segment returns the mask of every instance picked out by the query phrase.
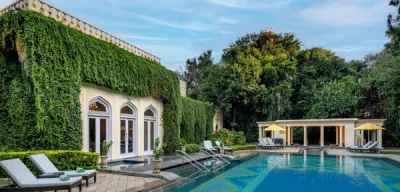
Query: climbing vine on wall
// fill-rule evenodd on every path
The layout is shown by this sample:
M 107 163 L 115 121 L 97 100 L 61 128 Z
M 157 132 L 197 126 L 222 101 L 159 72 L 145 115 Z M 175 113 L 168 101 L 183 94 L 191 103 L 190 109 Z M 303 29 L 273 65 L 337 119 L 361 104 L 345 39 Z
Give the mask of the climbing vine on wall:
M 205 103 L 188 98 L 182 98 L 182 118 L 180 128 L 180 137 L 185 139 L 187 143 L 202 143 L 204 139 L 209 139 L 213 129 L 213 118 L 215 110 L 213 104 Z
M 80 150 L 82 146 L 82 126 L 79 96 L 81 83 L 84 82 L 106 87 L 138 97 L 152 96 L 163 101 L 164 111 L 162 115 L 164 131 L 164 140 L 166 144 L 165 152 L 173 152 L 179 148 L 179 130 L 181 110 L 178 79 L 175 73 L 154 62 L 132 54 L 109 43 L 94 38 L 74 29 L 68 27 L 52 19 L 30 11 L 13 11 L 0 16 L 0 33 L 1 37 L 0 62 L 1 71 L 0 118 L 0 144 L 11 148 L 17 146 L 20 150 L 29 149 L 71 149 Z M 197 122 L 199 127 L 203 127 L 206 121 L 202 119 Z

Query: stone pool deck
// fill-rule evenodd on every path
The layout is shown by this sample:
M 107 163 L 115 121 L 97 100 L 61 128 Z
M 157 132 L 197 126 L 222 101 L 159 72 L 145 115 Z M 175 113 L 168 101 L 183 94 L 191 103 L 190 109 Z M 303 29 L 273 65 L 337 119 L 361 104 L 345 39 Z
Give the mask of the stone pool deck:
M 93 179 L 89 180 L 89 188 L 84 183 L 81 190 L 84 192 L 122 192 L 137 191 L 141 191 L 147 188 L 154 186 L 162 185 L 165 181 L 159 179 L 153 178 L 147 178 L 131 176 L 122 175 L 106 173 L 98 172 L 97 175 L 97 181 L 98 182 L 94 183 Z M 79 192 L 78 186 L 71 191 L 75 192 Z M 57 191 L 67 192 L 67 190 L 59 190 Z
M 334 155 L 351 156 L 368 157 L 381 157 L 388 158 L 395 161 L 400 162 L 400 155 L 385 154 L 375 153 L 359 153 L 347 151 L 346 149 L 326 149 L 327 154 L 330 155 Z

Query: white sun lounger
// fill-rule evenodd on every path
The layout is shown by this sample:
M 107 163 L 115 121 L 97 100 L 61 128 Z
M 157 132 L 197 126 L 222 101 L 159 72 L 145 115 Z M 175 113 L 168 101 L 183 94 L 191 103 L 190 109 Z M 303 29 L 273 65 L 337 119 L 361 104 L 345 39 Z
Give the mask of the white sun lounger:
M 36 178 L 20 159 L 16 158 L 18 159 L 13 159 L 0 161 L 0 165 L 4 170 L 11 178 L 15 182 L 16 186 L 14 187 L 9 186 L 4 188 L 0 188 L 0 191 L 46 191 L 67 190 L 71 192 L 71 189 L 78 186 L 80 192 L 82 189 L 82 179 L 79 177 L 72 177 L 67 181 L 62 181 L 58 178 L 44 178 L 40 179 Z
M 219 149 L 223 149 L 225 154 L 225 151 L 230 151 L 232 155 L 233 151 L 233 149 L 225 146 L 221 147 L 222 144 L 218 141 L 215 141 L 215 143 Z
M 258 146 L 262 148 L 273 149 L 273 148 L 277 149 L 279 147 L 277 146 L 268 144 L 264 138 L 259 138 L 258 141 L 259 141 L 259 145 Z
M 218 152 L 218 149 L 214 148 L 212 145 L 211 141 L 209 140 L 207 140 L 203 142 L 204 146 L 205 149 L 210 151 L 217 152 Z
M 378 143 L 378 141 L 373 142 L 372 144 L 365 148 L 349 148 L 349 151 L 352 152 L 376 152 L 379 150 L 377 149 L 376 148 L 376 147 Z
M 36 154 L 28 157 L 29 159 L 39 170 L 39 171 L 44 174 L 37 176 L 40 178 L 52 178 L 57 177 L 60 175 L 66 175 L 70 177 L 82 177 L 82 179 L 86 181 L 86 186 L 90 185 L 89 184 L 88 180 L 93 177 L 94 178 L 94 182 L 96 182 L 96 170 L 85 170 L 85 172 L 81 173 L 79 173 L 75 171 L 59 171 L 54 165 L 48 158 L 45 154 Z
M 351 149 L 355 149 L 366 148 L 374 142 L 372 141 L 367 142 L 365 145 L 361 146 L 363 147 L 357 146 L 352 146 L 347 148 L 347 150 Z
M 275 146 L 279 148 L 283 148 L 283 146 L 279 144 L 275 144 L 272 140 L 271 138 L 265 138 L 267 143 L 272 146 Z

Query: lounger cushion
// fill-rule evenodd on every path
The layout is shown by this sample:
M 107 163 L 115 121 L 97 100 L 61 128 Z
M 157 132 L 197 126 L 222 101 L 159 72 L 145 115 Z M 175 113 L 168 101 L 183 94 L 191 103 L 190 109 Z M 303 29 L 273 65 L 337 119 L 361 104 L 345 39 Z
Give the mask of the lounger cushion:
M 83 176 L 87 176 L 92 174 L 96 172 L 96 170 L 85 170 L 85 172 L 81 173 L 79 173 L 75 171 L 64 171 L 65 175 L 67 175 L 71 177 Z
M 73 177 L 69 179 L 71 180 L 65 181 L 61 181 L 60 178 L 49 178 L 37 179 L 34 181 L 27 183 L 25 183 L 19 187 L 36 187 L 59 186 L 68 186 L 81 180 L 81 178 L 79 177 Z
M 43 173 L 48 173 L 59 172 L 59 171 L 49 159 L 43 154 L 35 154 L 37 155 L 33 155 L 29 156 L 29 158 L 36 167 Z
M 20 159 L 16 158 L 17 159 L 12 159 L 8 160 L 0 161 L 0 165 L 6 172 L 17 185 L 21 187 L 25 184 L 34 182 L 37 180 L 36 178 L 31 172 Z

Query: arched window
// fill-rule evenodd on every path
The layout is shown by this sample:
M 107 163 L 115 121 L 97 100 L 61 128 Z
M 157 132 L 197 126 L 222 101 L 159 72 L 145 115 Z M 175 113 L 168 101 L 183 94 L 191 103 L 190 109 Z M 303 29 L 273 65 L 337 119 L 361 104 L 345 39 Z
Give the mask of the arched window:
M 103 141 L 106 140 L 108 141 L 111 137 L 111 131 L 109 130 L 111 106 L 104 98 L 100 97 L 96 97 L 89 102 L 88 111 L 88 119 L 87 140 L 88 151 L 100 153 Z
M 107 111 L 108 113 L 107 108 L 103 102 L 99 101 L 96 101 L 92 102 L 89 106 L 89 111 L 90 113 L 103 112 L 107 113 Z
M 155 119 L 155 114 L 153 110 L 155 109 L 149 108 L 144 112 L 144 114 L 145 118 L 150 119 Z
M 134 105 L 129 102 L 122 105 L 120 112 L 120 151 L 121 157 L 128 157 L 135 156 L 135 150 L 137 146 L 136 137 L 137 139 L 136 120 L 136 109 Z
M 145 154 L 151 154 L 154 148 L 154 144 L 155 138 L 159 137 L 158 136 L 157 125 L 157 113 L 156 109 L 152 106 L 150 106 L 145 110 L 144 115 L 144 150 Z
M 120 112 L 121 116 L 128 117 L 136 117 L 136 109 L 133 104 L 129 103 L 124 104 L 121 108 L 121 111 Z

